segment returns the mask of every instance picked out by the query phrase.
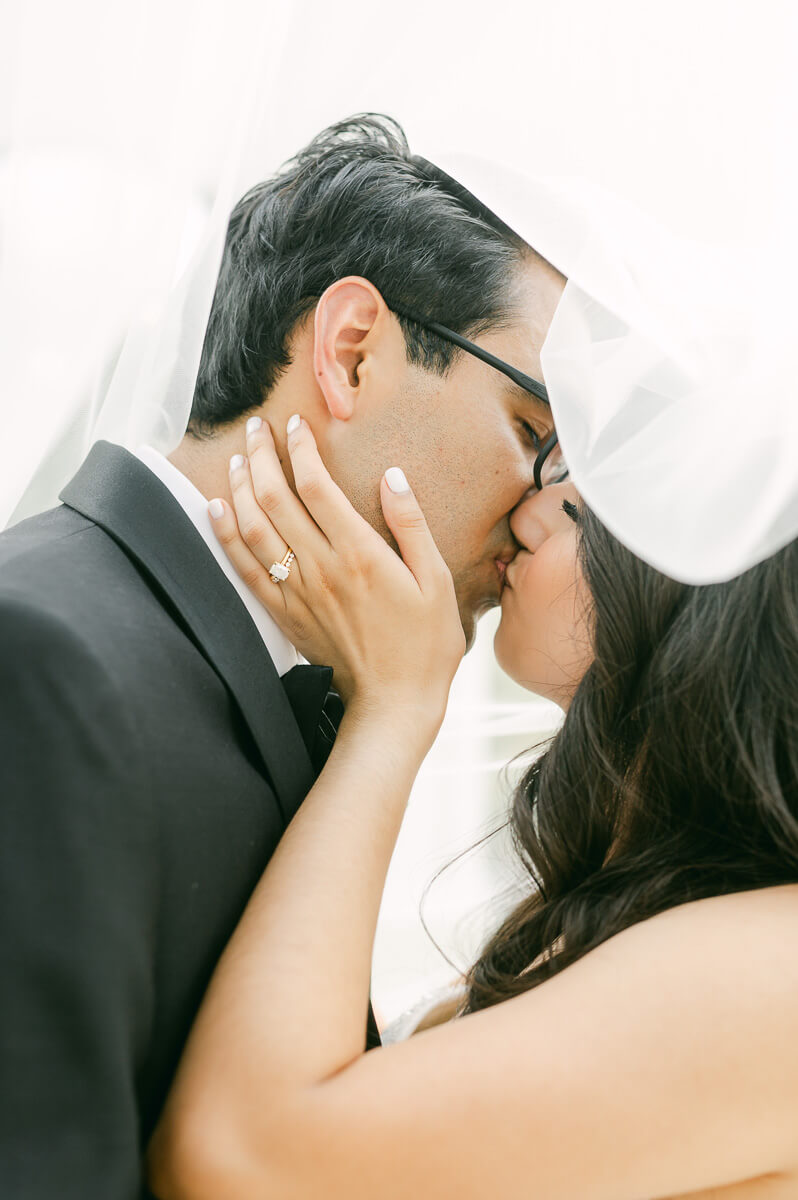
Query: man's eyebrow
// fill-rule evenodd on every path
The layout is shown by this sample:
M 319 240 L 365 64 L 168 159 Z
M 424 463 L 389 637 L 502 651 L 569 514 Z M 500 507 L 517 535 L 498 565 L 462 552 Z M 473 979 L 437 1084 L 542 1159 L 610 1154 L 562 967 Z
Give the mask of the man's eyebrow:
M 550 413 L 550 406 L 545 402 L 518 383 L 506 377 L 506 393 L 508 397 L 515 400 L 520 403 L 526 403 L 534 409 L 537 414 L 546 414 Z

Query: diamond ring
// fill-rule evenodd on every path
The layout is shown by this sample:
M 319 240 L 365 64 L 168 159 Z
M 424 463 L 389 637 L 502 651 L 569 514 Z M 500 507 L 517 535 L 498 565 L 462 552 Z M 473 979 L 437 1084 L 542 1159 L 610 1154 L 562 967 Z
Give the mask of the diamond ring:
M 289 548 L 281 561 L 272 563 L 269 569 L 269 577 L 273 583 L 278 584 L 283 582 L 288 579 L 291 567 L 296 557 L 293 551 Z

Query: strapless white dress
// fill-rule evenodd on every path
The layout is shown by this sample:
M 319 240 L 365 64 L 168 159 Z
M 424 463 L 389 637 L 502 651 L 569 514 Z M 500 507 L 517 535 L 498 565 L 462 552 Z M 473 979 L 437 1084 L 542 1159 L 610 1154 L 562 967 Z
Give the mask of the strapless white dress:
M 392 1021 L 380 1034 L 382 1045 L 389 1045 L 405 1040 L 421 1029 L 442 1023 L 454 1015 L 452 1011 L 458 1009 L 466 997 L 466 989 L 464 985 L 457 983 L 425 993 L 409 1008 Z

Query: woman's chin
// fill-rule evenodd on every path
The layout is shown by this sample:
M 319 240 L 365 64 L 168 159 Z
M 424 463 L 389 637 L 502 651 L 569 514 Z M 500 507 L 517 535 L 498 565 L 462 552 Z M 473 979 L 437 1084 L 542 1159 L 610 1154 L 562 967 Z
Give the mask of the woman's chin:
M 522 655 L 518 651 L 512 631 L 513 621 L 505 614 L 504 597 L 502 603 L 502 616 L 494 636 L 493 646 L 496 660 L 501 669 L 515 682 L 528 691 L 535 691 L 530 686 L 528 680 L 524 678 L 525 673 Z
M 511 666 L 507 659 L 506 646 L 507 637 L 506 634 L 506 627 L 507 623 L 505 615 L 504 602 L 504 594 L 501 601 L 501 618 L 494 635 L 493 644 L 495 658 L 498 664 L 504 672 L 514 678 L 512 673 Z
M 535 675 L 540 673 L 541 665 L 540 661 L 530 661 L 528 655 L 521 650 L 514 636 L 512 619 L 505 611 L 503 602 L 501 619 L 494 636 L 494 653 L 498 665 L 512 680 L 526 691 L 555 704 L 565 712 L 569 706 L 576 688 L 559 685 L 551 680 L 536 679 Z

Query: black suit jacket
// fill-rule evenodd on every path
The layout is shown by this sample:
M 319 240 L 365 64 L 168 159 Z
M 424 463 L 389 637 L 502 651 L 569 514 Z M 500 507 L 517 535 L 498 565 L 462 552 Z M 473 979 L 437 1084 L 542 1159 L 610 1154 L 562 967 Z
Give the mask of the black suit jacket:
M 135 457 L 109 443 L 99 443 L 62 495 L 64 505 L 0 534 L 0 1193 L 9 1200 L 130 1200 L 143 1194 L 142 1155 L 209 976 L 271 853 L 314 779 L 313 768 L 280 679 L 251 619 L 191 522 L 163 484 Z

